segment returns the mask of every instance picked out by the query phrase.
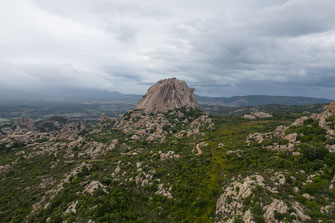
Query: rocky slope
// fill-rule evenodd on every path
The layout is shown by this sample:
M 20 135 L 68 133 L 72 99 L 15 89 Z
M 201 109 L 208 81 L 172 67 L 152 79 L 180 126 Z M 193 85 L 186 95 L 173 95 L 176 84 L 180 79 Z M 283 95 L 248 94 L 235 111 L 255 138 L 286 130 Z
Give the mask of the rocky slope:
M 2 178 L 0 192 L 3 199 L 0 199 L 0 221 L 10 221 L 12 209 L 7 207 L 7 198 L 13 201 L 20 198 L 15 195 L 5 196 L 15 189 L 17 196 L 25 197 L 25 208 L 20 215 L 14 215 L 18 222 L 53 222 L 57 219 L 62 219 L 66 222 L 95 222 L 99 218 L 94 216 L 99 206 L 95 198 L 98 192 L 103 197 L 115 196 L 111 190 L 112 185 L 116 188 L 129 188 L 128 193 L 138 193 L 145 197 L 142 203 L 150 197 L 173 200 L 178 196 L 178 191 L 172 189 L 174 182 L 169 175 L 179 175 L 177 166 L 191 158 L 198 157 L 203 154 L 195 155 L 196 144 L 210 129 L 214 129 L 214 125 L 209 115 L 196 109 L 197 105 L 193 90 L 188 88 L 185 82 L 174 79 L 167 79 L 159 82 L 148 91 L 147 97 L 140 102 L 137 109 L 127 112 L 119 121 L 102 114 L 98 124 L 91 126 L 84 122 L 75 121 L 60 117 L 52 117 L 48 119 L 34 122 L 29 118 L 20 118 L 16 122 L 2 127 L 0 133 L 0 152 L 3 156 L 0 160 L 0 173 Z M 93 215 L 82 217 L 74 217 L 78 212 L 82 213 L 82 204 L 84 197 L 92 201 L 86 206 Z M 2 187 L 2 183 L 9 185 L 17 180 L 19 181 L 14 188 Z M 69 189 L 74 192 L 69 200 L 63 198 Z M 117 222 L 134 219 L 130 217 L 121 218 Z M 62 208 L 55 212 L 55 206 L 60 204 Z M 13 207 L 21 208 L 20 204 L 14 202 Z M 26 172 L 26 163 L 28 163 L 30 172 Z M 34 196 L 33 200 L 29 194 L 23 193 L 25 190 Z M 147 109 L 140 109 L 144 104 Z M 99 170 L 95 174 L 90 172 Z M 31 176 L 36 174 L 38 178 Z M 133 207 L 130 211 L 136 211 Z M 103 179 L 97 176 L 104 176 Z M 76 186 L 72 188 L 75 182 Z
M 300 118 L 296 120 L 287 118 L 286 113 L 282 116 L 264 117 L 254 120 L 242 119 L 240 115 L 229 117 L 211 116 L 188 105 L 179 107 L 172 103 L 172 109 L 147 113 L 144 109 L 136 109 L 128 112 L 118 120 L 102 115 L 99 123 L 95 125 L 59 117 L 51 117 L 45 120 L 33 121 L 27 118 L 0 128 L 0 222 L 193 222 L 331 222 L 335 217 L 335 156 L 334 152 L 335 102 L 330 105 L 320 114 L 305 116 L 301 113 L 297 114 Z
M 257 222 L 261 221 L 270 222 L 315 222 L 328 216 L 333 216 L 335 208 L 334 196 L 335 170 L 330 171 L 327 166 L 329 161 L 334 157 L 335 147 L 334 143 L 335 139 L 334 129 L 335 123 L 335 101 L 325 107 L 323 112 L 319 114 L 313 114 L 308 117 L 303 116 L 288 125 L 280 125 L 276 127 L 274 131 L 262 133 L 257 132 L 248 135 L 246 139 L 246 144 L 250 147 L 256 149 L 263 149 L 264 153 L 272 153 L 272 160 L 278 156 L 294 162 L 285 164 L 281 163 L 272 163 L 273 166 L 258 173 L 254 173 L 248 176 L 237 176 L 228 181 L 222 189 L 224 191 L 217 200 L 216 213 L 217 218 L 216 222 Z M 240 157 L 246 152 L 239 150 L 230 152 Z M 304 162 L 308 163 L 308 168 L 300 169 Z M 285 165 L 295 165 L 291 167 Z M 314 213 L 318 213 L 317 218 Z
M 164 142 L 168 135 L 173 135 L 176 137 L 180 137 L 184 135 L 189 136 L 198 136 L 205 133 L 200 129 L 213 129 L 214 125 L 208 114 L 197 110 L 197 101 L 192 88 L 189 89 L 185 81 L 178 80 L 175 78 L 168 78 L 170 79 L 161 80 L 151 87 L 149 89 L 147 93 L 133 110 L 125 114 L 124 117 L 119 120 L 114 124 L 113 128 L 121 131 L 125 134 L 131 137 L 131 139 L 137 141 L 142 138 L 149 142 L 152 141 L 157 141 Z

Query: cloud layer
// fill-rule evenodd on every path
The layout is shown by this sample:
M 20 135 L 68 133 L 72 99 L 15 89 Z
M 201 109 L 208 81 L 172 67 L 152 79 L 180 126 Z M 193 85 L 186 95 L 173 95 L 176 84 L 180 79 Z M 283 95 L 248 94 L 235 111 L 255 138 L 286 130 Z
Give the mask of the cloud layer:
M 133 1 L 129 0 L 118 1 L 108 0 L 28 0 L 24 1 L 12 0 L 4 3 L 0 9 L 0 87 L 26 89 L 58 87 L 80 87 L 116 90 L 126 93 L 144 93 L 149 84 L 163 78 L 174 76 L 185 80 L 191 85 L 196 87 L 198 94 L 205 95 L 226 96 L 252 94 L 291 95 L 311 96 L 335 98 L 335 0 L 263 0 L 243 1 L 213 0 L 205 2 L 200 0 L 172 0 L 168 1 L 154 0 Z

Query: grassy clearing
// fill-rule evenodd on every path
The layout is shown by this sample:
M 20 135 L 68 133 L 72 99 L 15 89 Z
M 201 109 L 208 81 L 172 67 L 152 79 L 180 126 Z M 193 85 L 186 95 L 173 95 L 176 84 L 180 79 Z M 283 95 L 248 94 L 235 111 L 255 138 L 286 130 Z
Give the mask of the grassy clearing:
M 6 122 L 11 121 L 9 119 L 1 118 L 0 119 L 0 124 L 2 122 Z

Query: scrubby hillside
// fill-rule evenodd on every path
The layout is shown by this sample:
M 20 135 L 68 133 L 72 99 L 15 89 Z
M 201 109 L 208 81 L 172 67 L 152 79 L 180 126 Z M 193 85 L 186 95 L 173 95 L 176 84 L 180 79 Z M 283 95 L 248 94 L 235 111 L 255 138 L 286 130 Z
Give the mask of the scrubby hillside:
M 209 115 L 195 108 L 177 106 L 166 111 L 136 109 L 128 112 L 119 120 L 102 115 L 101 120 L 98 124 L 93 124 L 89 121 L 75 121 L 67 118 L 57 117 L 34 121 L 28 118 L 22 118 L 0 128 L 0 222 L 200 222 L 316 222 L 320 221 L 331 222 L 335 217 L 334 209 L 335 205 L 335 108 L 334 103 L 325 108 L 322 113 L 308 115 L 304 112 L 298 112 L 289 116 L 286 112 L 273 115 L 255 115 L 250 119 L 240 116 L 221 116 Z
M 164 139 L 151 140 L 151 136 L 156 134 L 158 123 L 149 122 L 146 132 L 133 134 L 138 130 L 122 125 L 123 120 L 128 120 L 140 126 L 141 120 L 127 113 L 120 121 L 109 119 L 93 127 L 80 130 L 80 126 L 84 127 L 83 123 L 61 122 L 57 119 L 36 126 L 40 128 L 46 125 L 57 126 L 59 134 L 45 131 L 20 129 L 14 130 L 8 137 L 2 136 L 1 157 L 0 218 L 1 222 L 63 222 L 123 222 L 127 221 L 142 222 L 218 222 L 251 220 L 255 222 L 293 221 L 334 219 L 333 213 L 335 196 L 333 184 L 335 158 L 332 149 L 333 141 L 325 129 L 319 126 L 315 119 L 284 120 L 264 119 L 247 120 L 238 116 L 234 117 L 205 116 L 214 123 L 215 128 L 207 130 L 214 124 L 204 122 L 199 129 L 199 134 L 188 134 L 189 124 L 200 118 L 203 114 L 198 111 L 183 109 L 164 114 L 164 118 L 160 117 Z M 327 125 L 333 128 L 333 116 L 329 115 Z M 70 129 L 78 129 L 75 135 L 66 134 Z M 33 141 L 20 140 L 28 137 L 35 136 Z M 186 133 L 179 135 L 175 134 L 184 128 Z

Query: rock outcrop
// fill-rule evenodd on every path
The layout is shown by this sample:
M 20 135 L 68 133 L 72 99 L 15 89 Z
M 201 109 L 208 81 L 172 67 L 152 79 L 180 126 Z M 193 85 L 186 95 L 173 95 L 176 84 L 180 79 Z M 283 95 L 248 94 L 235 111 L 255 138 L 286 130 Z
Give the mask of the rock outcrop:
M 258 118 L 269 118 L 273 117 L 272 115 L 264 112 L 260 112 L 256 111 L 257 112 L 254 112 L 250 114 L 246 114 L 242 116 L 243 118 L 251 120 Z
M 168 135 L 173 135 L 178 138 L 186 135 L 187 137 L 194 136 L 204 136 L 203 129 L 213 129 L 214 125 L 209 115 L 198 110 L 197 109 L 197 100 L 194 93 L 193 94 L 194 89 L 188 87 L 185 81 L 178 80 L 175 78 L 168 78 L 170 79 L 161 80 L 151 87 L 149 89 L 147 93 L 138 104 L 135 109 L 128 112 L 119 120 L 115 122 L 113 128 L 121 131 L 126 135 L 131 136 L 130 140 L 137 141 L 144 138 L 147 142 L 159 141 L 163 143 Z
M 278 194 L 279 193 L 278 188 L 279 188 L 286 184 L 284 174 L 279 172 L 267 172 L 268 176 L 256 175 L 251 175 L 244 178 L 239 176 L 230 183 L 227 184 L 222 188 L 223 194 L 221 194 L 216 204 L 216 218 L 214 222 L 220 223 L 246 222 L 250 223 L 259 222 L 256 218 L 253 208 L 256 206 L 260 208 L 264 222 L 269 223 L 274 223 L 287 222 L 289 221 L 288 217 L 295 220 L 291 222 L 307 222 L 311 221 L 311 217 L 305 214 L 306 209 L 303 205 L 296 201 L 290 200 L 280 200 Z M 265 192 L 267 195 L 268 200 L 258 198 Z M 278 220 L 278 216 L 282 216 L 282 220 Z
M 147 113 L 156 112 L 166 112 L 173 109 L 177 108 L 186 107 L 190 107 L 194 109 L 197 108 L 198 103 L 196 97 L 194 93 L 194 88 L 189 88 L 185 81 L 179 80 L 175 78 L 168 78 L 170 79 L 160 80 L 156 84 L 149 88 L 146 94 L 138 104 L 135 109 L 143 110 Z
M 208 114 L 200 113 L 202 115 L 186 115 L 187 112 L 191 112 L 191 108 L 189 108 L 184 111 L 171 110 L 166 113 L 147 114 L 142 110 L 136 110 L 128 112 L 123 118 L 119 120 L 115 123 L 113 128 L 120 130 L 125 134 L 129 136 L 131 140 L 137 141 L 144 137 L 148 142 L 158 141 L 163 142 L 170 133 L 179 138 L 185 135 L 189 137 L 192 136 L 201 136 L 203 133 L 203 129 L 214 129 L 214 124 Z
M 21 117 L 23 118 L 19 118 L 16 120 L 16 124 L 18 128 L 21 128 L 30 130 L 34 130 L 35 128 L 35 127 L 31 118 L 27 117 Z
M 104 122 L 104 121 L 108 120 L 108 118 L 105 113 L 102 113 L 100 117 L 100 122 Z
M 317 119 L 319 119 L 319 126 L 327 130 L 330 130 L 330 127 L 328 126 L 327 119 L 328 117 L 333 116 L 335 115 L 335 101 L 333 101 L 333 102 L 326 106 L 325 106 L 324 110 L 321 114 L 317 115 L 316 116 Z

